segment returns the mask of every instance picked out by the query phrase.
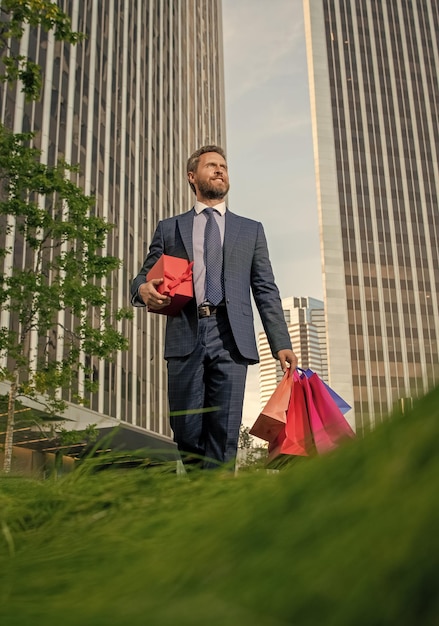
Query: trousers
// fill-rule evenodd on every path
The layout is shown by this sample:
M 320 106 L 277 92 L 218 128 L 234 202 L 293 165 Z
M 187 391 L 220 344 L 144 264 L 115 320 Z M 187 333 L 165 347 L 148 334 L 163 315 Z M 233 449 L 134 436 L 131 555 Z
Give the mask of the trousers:
M 195 460 L 206 469 L 214 468 L 225 463 L 232 463 L 236 457 L 241 421 L 248 361 L 239 354 L 232 333 L 225 307 L 218 310 L 216 314 L 199 320 L 196 346 L 192 353 L 183 357 L 167 358 L 168 378 L 168 393 L 170 412 L 170 422 L 175 441 L 181 454 L 183 462 L 189 463 Z

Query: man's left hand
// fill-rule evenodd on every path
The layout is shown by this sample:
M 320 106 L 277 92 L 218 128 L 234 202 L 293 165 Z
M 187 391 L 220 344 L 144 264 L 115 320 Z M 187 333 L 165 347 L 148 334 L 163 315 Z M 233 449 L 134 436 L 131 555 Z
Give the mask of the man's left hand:
M 298 358 L 292 350 L 288 349 L 284 349 L 277 352 L 277 356 L 280 361 L 281 366 L 284 373 L 290 368 L 291 375 L 296 368 L 298 364 Z

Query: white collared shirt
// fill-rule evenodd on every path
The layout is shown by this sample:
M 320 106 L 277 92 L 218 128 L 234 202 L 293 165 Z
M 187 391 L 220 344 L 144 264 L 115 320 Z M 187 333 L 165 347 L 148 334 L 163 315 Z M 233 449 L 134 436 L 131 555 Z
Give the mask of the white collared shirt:
M 205 299 L 205 273 L 206 273 L 204 261 L 204 234 L 206 223 L 206 217 L 202 212 L 207 206 L 212 206 L 196 201 L 195 206 L 195 213 L 193 225 L 193 249 L 194 259 L 193 274 L 194 288 L 197 305 L 201 304 Z M 214 215 L 215 219 L 218 224 L 220 232 L 222 245 L 224 241 L 226 204 L 223 202 L 214 206 Z

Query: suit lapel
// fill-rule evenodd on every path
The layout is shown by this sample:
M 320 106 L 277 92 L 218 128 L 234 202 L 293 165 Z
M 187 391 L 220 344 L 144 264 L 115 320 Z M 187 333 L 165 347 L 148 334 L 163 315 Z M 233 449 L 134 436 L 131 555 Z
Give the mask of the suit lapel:
M 193 231 L 194 207 L 191 210 L 185 213 L 178 216 L 177 219 L 178 226 L 181 237 L 186 250 L 189 261 L 193 261 Z
M 224 247 L 224 258 L 226 262 L 238 238 L 239 233 L 240 229 L 241 221 L 240 217 L 234 214 L 227 210 L 225 216 L 225 224 Z

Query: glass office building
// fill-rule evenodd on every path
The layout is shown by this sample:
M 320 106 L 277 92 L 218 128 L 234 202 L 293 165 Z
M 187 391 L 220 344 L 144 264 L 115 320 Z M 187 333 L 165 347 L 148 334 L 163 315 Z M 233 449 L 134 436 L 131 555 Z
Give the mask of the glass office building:
M 311 369 L 315 372 L 326 382 L 327 374 L 326 328 L 323 301 L 310 297 L 289 297 L 282 300 L 282 308 L 293 348 L 298 360 L 298 365 L 303 369 Z M 265 405 L 284 375 L 279 361 L 273 358 L 266 333 L 261 331 L 258 335 L 258 349 L 260 358 L 259 369 L 259 382 L 261 410 Z
M 439 148 L 439 2 L 434 0 L 304 0 L 304 6 L 314 142 L 328 346 L 329 383 L 354 406 L 356 430 L 366 430 L 382 419 L 396 404 L 420 395 L 439 382 L 439 212 L 438 208 L 439 180 L 438 154 Z
M 142 263 L 158 220 L 183 212 L 191 208 L 194 198 L 186 180 L 186 162 L 189 155 L 202 144 L 213 143 L 225 146 L 224 84 L 221 0 L 62 0 L 59 5 L 71 17 L 73 29 L 86 34 L 86 39 L 74 47 L 56 41 L 52 35 L 33 29 L 25 31 L 19 51 L 43 67 L 43 87 L 41 101 L 26 104 L 19 87 L 12 91 L 6 86 L 0 87 L 0 120 L 16 132 L 36 129 L 35 146 L 42 150 L 42 161 L 51 164 L 61 157 L 81 168 L 74 181 L 87 193 L 96 196 L 96 211 L 116 226 L 108 239 L 107 252 L 121 259 L 122 264 L 111 280 L 113 308 L 130 307 L 129 288 Z M 149 314 L 143 309 L 135 309 L 134 320 L 119 322 L 119 329 L 129 338 L 130 349 L 119 354 L 114 362 L 95 361 L 95 374 L 100 384 L 99 391 L 89 396 L 89 408 L 83 408 L 75 404 L 73 392 L 65 397 L 71 403 L 66 415 L 82 423 L 114 424 L 116 419 L 165 438 L 170 436 L 166 391 L 166 367 L 163 358 L 165 316 Z M 12 230 L 8 243 L 16 248 L 15 263 L 30 263 L 31 250 L 23 250 L 19 235 Z M 58 321 L 68 328 L 73 323 L 67 311 L 60 311 Z M 63 354 L 62 337 L 56 337 L 57 355 Z M 6 310 L 2 316 L 2 325 L 13 323 Z M 77 387 L 81 391 L 81 375 L 79 371 Z

